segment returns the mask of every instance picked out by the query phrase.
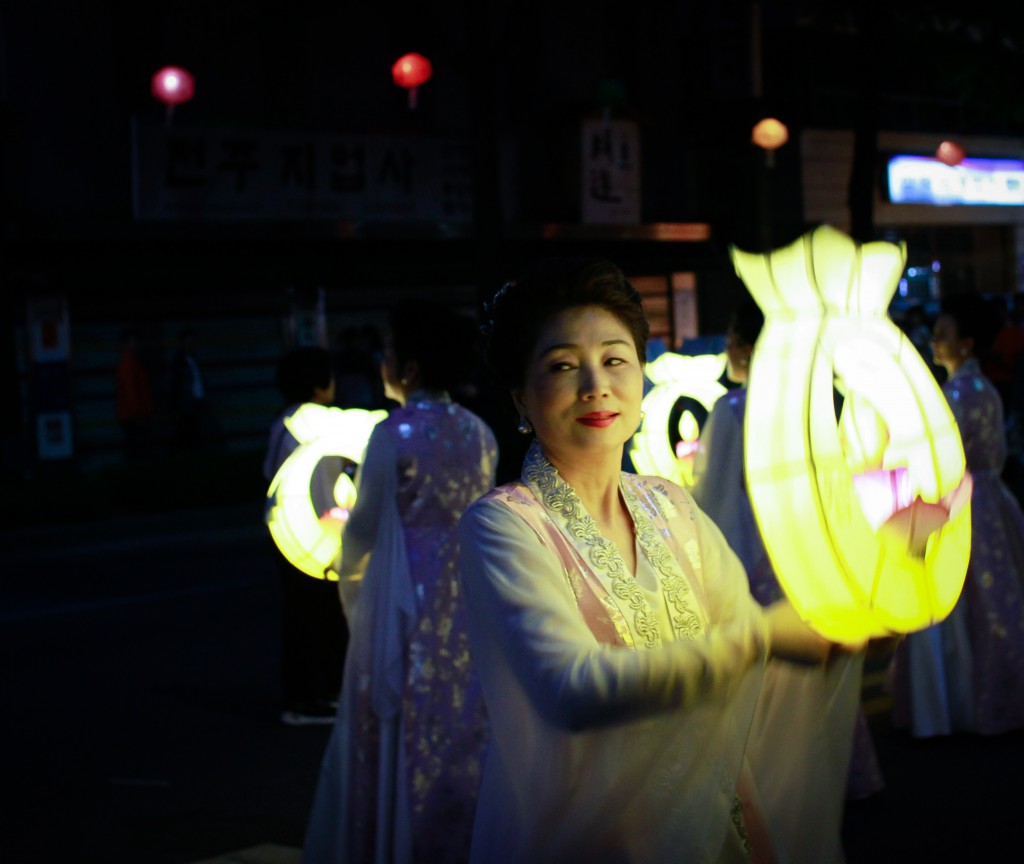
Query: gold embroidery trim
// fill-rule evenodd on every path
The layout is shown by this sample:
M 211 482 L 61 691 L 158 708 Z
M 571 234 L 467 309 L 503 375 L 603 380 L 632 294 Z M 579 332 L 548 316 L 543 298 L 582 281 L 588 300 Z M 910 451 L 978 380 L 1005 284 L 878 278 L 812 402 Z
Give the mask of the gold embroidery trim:
M 614 542 L 602 536 L 595 520 L 585 512 L 581 501 L 572 488 L 562 480 L 554 466 L 546 458 L 535 440 L 524 461 L 523 478 L 533 489 L 546 508 L 561 515 L 569 534 L 586 547 L 590 562 L 610 578 L 613 592 L 632 612 L 635 631 L 648 648 L 661 644 L 661 638 L 655 617 L 644 592 L 628 572 Z M 659 586 L 668 610 L 674 633 L 678 639 L 694 639 L 702 635 L 704 628 L 700 617 L 690 603 L 691 591 L 686 581 L 679 573 L 674 560 L 645 515 L 634 493 L 621 483 L 625 500 L 634 522 L 640 547 L 659 575 Z

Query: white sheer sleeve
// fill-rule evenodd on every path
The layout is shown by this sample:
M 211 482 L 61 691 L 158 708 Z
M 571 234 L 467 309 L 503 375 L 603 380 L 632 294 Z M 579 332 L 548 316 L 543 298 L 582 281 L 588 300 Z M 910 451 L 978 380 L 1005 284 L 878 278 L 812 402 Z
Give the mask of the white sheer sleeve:
M 378 424 L 371 433 L 363 461 L 357 469 L 356 480 L 357 497 L 343 530 L 341 554 L 337 569 L 341 599 L 348 616 L 355 602 L 364 573 L 378 536 L 386 506 L 394 506 L 394 502 L 385 500 L 386 496 L 395 497 L 397 462 L 395 442 L 390 429 L 383 424 Z

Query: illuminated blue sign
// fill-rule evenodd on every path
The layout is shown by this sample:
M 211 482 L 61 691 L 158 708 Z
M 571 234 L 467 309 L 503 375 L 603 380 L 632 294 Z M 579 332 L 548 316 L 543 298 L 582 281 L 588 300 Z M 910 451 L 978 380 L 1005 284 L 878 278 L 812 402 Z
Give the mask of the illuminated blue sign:
M 887 165 L 887 188 L 889 200 L 896 204 L 1024 206 L 1024 160 L 969 158 L 954 166 L 949 166 L 935 158 L 921 156 L 899 155 L 889 158 Z

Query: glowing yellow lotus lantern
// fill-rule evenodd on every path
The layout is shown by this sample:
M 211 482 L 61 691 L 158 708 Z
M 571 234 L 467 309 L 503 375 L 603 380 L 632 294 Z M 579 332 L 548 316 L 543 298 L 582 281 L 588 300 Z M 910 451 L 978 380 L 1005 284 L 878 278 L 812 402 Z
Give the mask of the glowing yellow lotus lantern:
M 906 246 L 882 242 L 858 244 L 841 232 L 824 225 L 792 244 L 764 255 L 731 249 L 735 268 L 766 316 L 749 374 L 744 442 L 747 484 L 756 520 L 782 587 L 806 621 L 831 640 L 853 642 L 881 635 L 911 632 L 940 621 L 951 611 L 963 587 L 970 548 L 970 480 L 956 423 L 937 382 L 906 336 L 888 317 L 887 308 L 905 264 Z M 837 424 L 832 388 L 844 394 L 841 417 Z
M 340 457 L 354 463 L 361 463 L 372 428 L 388 415 L 386 410 L 344 409 L 306 403 L 284 421 L 288 429 L 300 444 L 281 465 L 269 487 L 266 520 L 273 539 L 284 556 L 298 569 L 315 578 L 337 580 L 337 575 L 328 569 L 336 559 L 341 548 L 343 527 L 356 497 L 356 490 L 348 474 L 341 471 L 334 486 L 334 503 L 322 512 L 317 511 L 310 489 L 313 472 L 324 457 Z
M 668 352 L 662 354 L 646 366 L 645 373 L 654 386 L 643 399 L 644 422 L 633 439 L 629 456 L 638 473 L 661 476 L 687 487 L 693 486 L 693 462 L 701 429 L 714 403 L 727 390 L 719 381 L 725 369 L 725 354 L 688 356 Z

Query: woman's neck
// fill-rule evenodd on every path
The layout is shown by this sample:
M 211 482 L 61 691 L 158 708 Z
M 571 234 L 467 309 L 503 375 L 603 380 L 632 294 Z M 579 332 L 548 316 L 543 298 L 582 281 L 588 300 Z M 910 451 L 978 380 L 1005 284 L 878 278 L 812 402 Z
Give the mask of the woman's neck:
M 611 520 L 619 513 L 621 506 L 619 488 L 622 454 L 574 454 L 569 458 L 544 451 L 545 455 L 558 471 L 563 480 L 575 491 L 589 514 L 601 522 Z
M 946 363 L 946 368 L 948 377 L 952 377 L 967 363 L 975 359 L 973 354 L 969 354 Z

